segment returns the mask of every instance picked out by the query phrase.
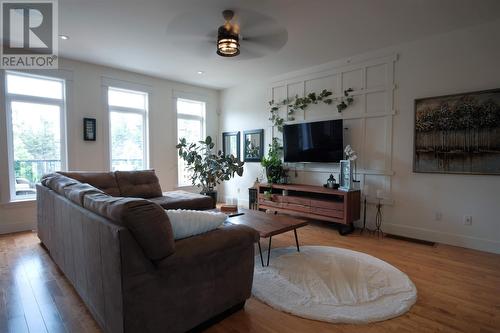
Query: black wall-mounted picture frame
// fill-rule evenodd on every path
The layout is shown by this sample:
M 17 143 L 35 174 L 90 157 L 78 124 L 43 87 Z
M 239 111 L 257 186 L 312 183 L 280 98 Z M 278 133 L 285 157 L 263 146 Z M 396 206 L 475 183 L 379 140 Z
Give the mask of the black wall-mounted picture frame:
M 254 130 L 244 131 L 244 162 L 261 162 L 264 152 L 264 131 L 265 130 L 261 129 Z
M 94 118 L 83 118 L 83 137 L 84 141 L 96 141 L 96 119 Z
M 223 154 L 226 155 L 232 155 L 238 159 L 239 160 L 241 159 L 240 150 L 240 144 L 241 146 L 240 137 L 240 133 L 241 132 L 238 131 L 234 132 L 223 132 L 222 135 L 222 142 Z

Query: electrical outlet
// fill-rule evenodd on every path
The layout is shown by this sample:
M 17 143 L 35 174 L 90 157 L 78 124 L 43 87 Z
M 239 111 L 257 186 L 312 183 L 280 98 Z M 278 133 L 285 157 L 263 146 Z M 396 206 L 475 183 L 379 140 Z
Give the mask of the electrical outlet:
M 464 215 L 463 218 L 463 224 L 466 225 L 472 225 L 472 216 L 466 215 Z
M 438 211 L 436 212 L 435 213 L 435 220 L 437 221 L 441 221 L 443 216 L 442 217 L 442 213 Z

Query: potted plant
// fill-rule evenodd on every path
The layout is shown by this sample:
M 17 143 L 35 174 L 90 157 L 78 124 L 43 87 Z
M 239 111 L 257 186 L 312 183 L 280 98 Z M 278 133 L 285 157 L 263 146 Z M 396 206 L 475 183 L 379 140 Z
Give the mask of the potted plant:
M 176 145 L 179 157 L 183 159 L 187 164 L 187 168 L 192 174 L 191 180 L 193 185 L 201 187 L 201 193 L 212 197 L 215 204 L 217 201 L 217 192 L 214 188 L 223 181 L 232 179 L 236 173 L 239 177 L 243 175 L 243 167 L 244 163 L 232 155 L 224 155 L 220 150 L 216 153 L 212 153 L 215 145 L 210 136 L 207 136 L 205 140 L 194 143 L 187 143 L 186 138 L 181 138 L 179 144 Z
M 282 148 L 279 143 L 277 138 L 273 138 L 272 142 L 269 146 L 268 156 L 262 159 L 261 164 L 265 169 L 268 182 L 272 184 L 275 183 L 279 183 L 282 177 L 283 173 L 283 167 L 281 158 L 281 154 Z

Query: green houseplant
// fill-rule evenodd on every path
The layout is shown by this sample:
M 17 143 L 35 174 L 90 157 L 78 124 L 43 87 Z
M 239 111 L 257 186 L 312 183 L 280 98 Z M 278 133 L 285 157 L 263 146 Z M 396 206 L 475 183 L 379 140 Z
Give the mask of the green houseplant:
M 207 136 L 205 140 L 194 143 L 188 143 L 185 138 L 181 138 L 179 142 L 176 146 L 179 157 L 183 159 L 187 164 L 187 168 L 192 174 L 191 180 L 192 184 L 201 188 L 201 193 L 210 196 L 217 202 L 217 194 L 215 187 L 223 181 L 232 179 L 236 173 L 239 177 L 243 175 L 243 167 L 244 163 L 231 155 L 224 155 L 220 150 L 216 153 L 212 152 L 215 145 L 210 136 Z
M 279 183 L 283 175 L 283 164 L 281 158 L 282 147 L 280 145 L 277 138 L 275 136 L 269 146 L 268 156 L 262 159 L 261 164 L 265 169 L 267 178 L 269 183 L 273 184 L 274 183 Z

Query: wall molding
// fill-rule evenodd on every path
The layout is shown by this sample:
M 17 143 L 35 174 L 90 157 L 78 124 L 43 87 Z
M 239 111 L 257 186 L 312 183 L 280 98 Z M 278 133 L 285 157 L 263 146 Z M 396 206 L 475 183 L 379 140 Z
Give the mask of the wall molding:
M 296 112 L 292 121 L 285 120 L 285 124 L 292 124 L 310 121 L 317 121 L 337 119 L 343 119 L 346 130 L 344 137 L 344 145 L 351 144 L 358 152 L 360 157 L 357 162 L 358 172 L 362 184 L 368 183 L 372 186 L 383 189 L 386 193 L 391 193 L 393 172 L 392 168 L 393 150 L 393 118 L 398 114 L 395 105 L 395 92 L 397 88 L 395 81 L 395 64 L 398 59 L 397 53 L 371 58 L 365 57 L 357 57 L 355 61 L 350 58 L 287 74 L 269 84 L 269 100 L 282 100 L 297 95 L 302 97 L 311 91 L 318 91 L 323 89 L 332 90 L 333 98 L 342 96 L 345 89 L 350 88 L 355 89 L 351 94 L 355 99 L 355 103 L 340 114 L 336 111 L 335 103 L 329 106 L 313 105 L 305 111 Z M 289 167 L 299 173 L 330 172 L 338 173 L 338 163 L 321 164 L 315 163 L 287 163 Z M 272 137 L 281 137 L 281 133 L 272 125 L 266 138 L 269 142 Z M 288 108 L 284 107 L 280 111 L 280 116 L 286 119 Z
M 500 241 L 492 240 L 481 238 L 467 236 L 459 234 L 445 232 L 405 225 L 393 224 L 389 223 L 385 223 L 382 225 L 384 232 L 401 236 L 409 237 L 417 239 L 421 239 L 438 243 L 456 246 L 500 254 Z
M 34 222 L 9 222 L 5 223 L 5 222 L 0 223 L 0 234 L 5 234 L 19 232 L 36 230 L 36 221 L 32 221 Z

